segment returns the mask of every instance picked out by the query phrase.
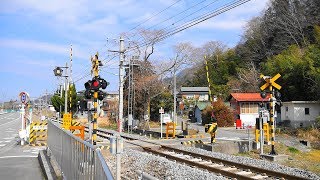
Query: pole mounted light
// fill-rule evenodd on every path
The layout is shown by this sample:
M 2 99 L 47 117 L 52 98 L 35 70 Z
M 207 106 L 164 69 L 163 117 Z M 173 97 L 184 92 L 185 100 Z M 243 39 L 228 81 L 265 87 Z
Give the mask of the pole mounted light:
M 62 76 L 62 73 L 63 71 L 61 67 L 56 67 L 53 71 L 55 76 Z
M 67 113 L 67 92 L 68 80 L 68 76 L 69 78 L 67 70 L 69 68 L 67 62 L 65 67 L 57 67 L 53 70 L 55 76 L 57 76 L 61 77 L 65 77 L 65 113 Z M 66 70 L 65 74 L 64 76 L 62 75 L 63 71 L 63 69 L 61 68 L 65 68 Z

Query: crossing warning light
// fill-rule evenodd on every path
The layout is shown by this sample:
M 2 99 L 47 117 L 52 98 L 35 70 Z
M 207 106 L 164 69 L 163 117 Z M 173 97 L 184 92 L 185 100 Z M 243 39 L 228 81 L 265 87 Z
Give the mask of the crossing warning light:
M 93 79 L 92 82 L 91 86 L 91 90 L 99 90 L 101 85 L 100 86 L 100 82 L 99 79 Z
M 105 79 L 98 77 L 94 77 L 93 79 L 88 81 L 84 84 L 85 88 L 86 89 L 84 94 L 87 99 L 91 99 L 93 96 L 94 92 L 98 92 L 98 98 L 99 100 L 103 100 L 106 94 L 99 89 L 106 89 L 106 87 L 110 84 Z

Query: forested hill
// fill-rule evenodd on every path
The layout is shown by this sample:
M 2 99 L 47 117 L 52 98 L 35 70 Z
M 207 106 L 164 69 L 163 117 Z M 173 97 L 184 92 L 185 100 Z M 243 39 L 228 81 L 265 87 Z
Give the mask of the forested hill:
M 259 87 L 261 84 L 258 79 L 260 74 L 273 76 L 279 72 L 282 76 L 277 81 L 282 87 L 281 91 L 283 101 L 302 100 L 320 100 L 320 0 L 274 0 L 269 2 L 269 6 L 261 16 L 253 18 L 248 24 L 240 42 L 232 49 L 226 48 L 223 44 L 216 42 L 209 42 L 200 48 L 205 49 L 210 48 L 211 52 L 207 57 L 212 89 L 215 94 L 225 98 L 232 92 L 259 92 Z M 204 63 L 199 61 L 192 69 L 188 69 L 189 77 L 180 76 L 180 85 L 185 86 L 207 86 L 206 73 Z

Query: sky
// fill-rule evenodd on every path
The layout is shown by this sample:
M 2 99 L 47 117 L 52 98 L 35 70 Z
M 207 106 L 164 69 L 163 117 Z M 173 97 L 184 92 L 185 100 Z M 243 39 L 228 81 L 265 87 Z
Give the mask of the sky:
M 72 72 L 70 76 L 78 91 L 84 89 L 83 84 L 90 79 L 91 62 L 89 58 L 97 52 L 104 65 L 100 72 L 100 76 L 110 82 L 107 91 L 117 91 L 119 83 L 118 79 L 119 55 L 108 51 L 111 50 L 119 50 L 119 36 L 124 33 L 129 34 L 124 39 L 125 47 L 129 47 L 131 40 L 140 39 L 136 32 L 139 29 L 166 30 L 206 13 L 210 13 L 225 4 L 234 0 L 131 0 L 97 0 L 93 1 L 87 0 L 53 0 L 49 1 L 31 0 L 2 0 L 0 8 L 0 83 L 0 102 L 19 99 L 19 92 L 27 92 L 31 98 L 36 98 L 47 93 L 53 94 L 65 79 L 54 76 L 53 69 L 58 66 L 70 65 L 70 49 L 72 44 Z M 231 48 L 239 42 L 247 22 L 252 18 L 261 14 L 268 4 L 268 0 L 252 0 L 247 3 L 210 19 L 172 36 L 157 44 L 152 58 L 167 60 L 172 56 L 173 46 L 182 42 L 189 42 L 195 46 L 200 46 L 209 41 L 220 41 Z

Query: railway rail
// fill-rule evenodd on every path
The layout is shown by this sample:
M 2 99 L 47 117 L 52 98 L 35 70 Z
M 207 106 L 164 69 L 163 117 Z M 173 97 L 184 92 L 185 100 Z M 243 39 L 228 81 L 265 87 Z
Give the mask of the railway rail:
M 157 155 L 165 157 L 168 159 L 174 160 L 177 162 L 187 164 L 191 166 L 201 168 L 217 174 L 220 174 L 229 178 L 244 179 L 278 179 L 299 180 L 303 180 L 307 178 L 305 178 L 270 170 L 252 166 L 236 162 L 229 161 L 213 157 L 191 152 L 183 150 L 173 147 L 145 140 L 143 140 L 129 136 L 121 135 L 124 139 L 127 139 L 126 143 L 130 143 L 141 147 L 145 151 Z M 111 132 L 106 130 L 98 129 L 98 136 L 105 138 L 113 134 Z M 141 144 L 134 142 L 137 140 L 142 141 L 149 144 L 156 145 L 160 146 L 160 149 L 151 148 L 148 146 L 142 146 Z M 103 134 L 109 135 L 107 136 Z
M 221 159 L 188 151 L 165 145 L 125 135 L 121 135 L 121 137 L 127 140 L 126 143 L 130 143 L 140 147 L 146 152 L 161 156 L 175 161 L 180 163 L 189 165 L 190 166 L 208 170 L 210 172 L 214 173 L 219 174 L 228 178 L 234 178 L 242 180 L 253 179 L 278 179 L 299 180 L 303 180 L 307 178 L 305 178 L 262 168 L 231 161 Z M 103 138 L 109 139 L 110 136 L 114 136 L 116 132 L 102 129 L 97 129 L 97 135 Z M 151 148 L 147 145 L 142 145 L 135 141 L 140 141 L 154 145 L 156 145 L 161 148 Z M 88 132 L 88 128 L 86 126 L 86 132 Z

